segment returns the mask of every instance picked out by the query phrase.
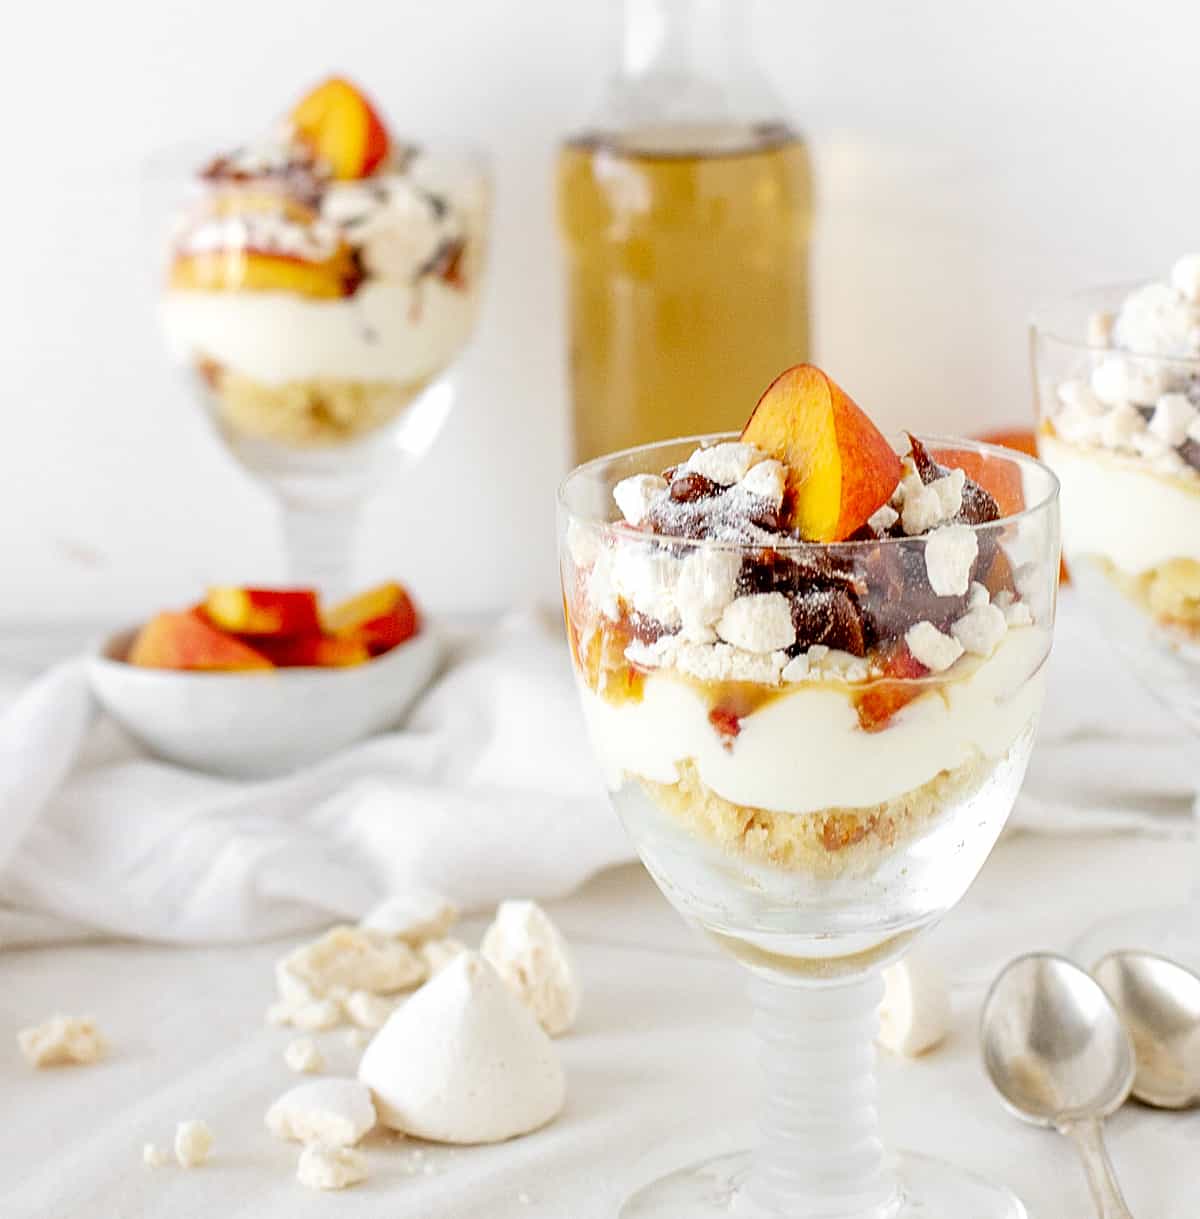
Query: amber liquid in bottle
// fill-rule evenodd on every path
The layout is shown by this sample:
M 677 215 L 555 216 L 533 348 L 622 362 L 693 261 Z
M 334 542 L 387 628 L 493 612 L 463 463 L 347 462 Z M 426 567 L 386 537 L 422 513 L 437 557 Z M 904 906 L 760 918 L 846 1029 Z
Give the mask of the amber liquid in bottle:
M 786 126 L 775 124 L 743 128 L 672 128 L 570 140 L 560 153 L 557 183 L 559 218 L 567 246 L 570 380 L 576 461 L 663 438 L 739 428 L 772 377 L 808 357 L 809 345 L 808 249 L 813 205 L 810 161 L 805 143 Z

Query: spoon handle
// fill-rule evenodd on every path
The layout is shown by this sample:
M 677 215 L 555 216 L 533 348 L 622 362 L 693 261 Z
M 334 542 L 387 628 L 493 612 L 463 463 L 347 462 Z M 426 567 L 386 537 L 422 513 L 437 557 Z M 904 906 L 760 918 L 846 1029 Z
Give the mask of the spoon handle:
M 1097 1118 L 1067 1125 L 1063 1130 L 1075 1143 L 1084 1165 L 1090 1191 L 1101 1219 L 1133 1219 L 1123 1197 L 1104 1143 L 1101 1124 Z

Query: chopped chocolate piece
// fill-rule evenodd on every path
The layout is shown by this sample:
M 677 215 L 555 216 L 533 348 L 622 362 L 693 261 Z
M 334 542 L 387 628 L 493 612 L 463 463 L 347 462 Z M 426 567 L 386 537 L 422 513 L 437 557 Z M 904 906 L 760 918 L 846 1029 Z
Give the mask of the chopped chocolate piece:
M 1193 468 L 1200 471 L 1200 442 L 1189 438 L 1178 449 L 1180 457 Z
M 849 652 L 858 657 L 866 656 L 866 638 L 862 611 L 857 602 L 841 588 L 814 588 L 797 595 L 792 602 L 792 620 L 796 629 L 798 650 L 805 650 L 816 643 Z
M 976 525 L 1000 519 L 1001 514 L 998 502 L 985 488 L 968 476 L 965 480 L 962 496 L 962 505 L 958 514 L 953 518 L 955 522 Z M 941 464 L 934 459 L 920 440 L 908 432 L 913 461 L 922 482 L 928 484 L 950 473 L 950 468 Z
M 661 622 L 656 619 L 645 616 L 632 609 L 627 616 L 628 629 L 632 637 L 645 644 L 652 644 L 665 635 L 675 633 L 666 628 Z
M 962 506 L 954 521 L 971 525 L 983 524 L 997 520 L 1001 517 L 1000 507 L 994 496 L 979 484 L 968 477 L 965 481 L 962 494 Z
M 907 433 L 910 443 L 910 449 L 916 471 L 925 485 L 949 474 L 949 469 L 934 460 L 922 442 L 910 433 Z
M 804 593 L 815 588 L 838 588 L 855 597 L 866 593 L 867 581 L 857 573 L 851 561 L 821 549 L 800 549 L 786 554 L 773 549 L 765 549 L 744 559 L 738 582 L 738 593 L 780 592 L 786 594 Z
M 677 503 L 692 503 L 699 500 L 714 497 L 720 494 L 722 489 L 720 485 L 700 474 L 693 472 L 688 472 L 671 480 L 669 491 L 670 498 Z

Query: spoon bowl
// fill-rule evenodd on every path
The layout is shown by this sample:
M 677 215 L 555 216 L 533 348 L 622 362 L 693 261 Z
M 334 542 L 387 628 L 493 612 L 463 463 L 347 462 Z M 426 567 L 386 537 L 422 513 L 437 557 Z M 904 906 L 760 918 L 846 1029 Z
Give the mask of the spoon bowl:
M 1161 1108 L 1178 1109 L 1200 1103 L 1200 976 L 1166 958 L 1142 951 L 1122 951 L 1106 955 L 1091 971 L 1118 1010 L 1132 1040 L 1137 1065 L 1132 1094 L 1144 1102 Z
M 995 980 L 984 1002 L 980 1032 L 985 1068 L 1007 1108 L 1018 1117 L 1036 1125 L 1054 1128 L 1071 1138 L 1080 1153 L 1098 1214 L 1104 1219 L 1131 1219 L 1103 1143 L 1102 1121 L 1124 1103 L 1131 1091 L 1135 1073 L 1134 1048 L 1115 1007 L 1097 981 L 1067 959 L 1052 954 L 1036 953 L 1015 959 Z

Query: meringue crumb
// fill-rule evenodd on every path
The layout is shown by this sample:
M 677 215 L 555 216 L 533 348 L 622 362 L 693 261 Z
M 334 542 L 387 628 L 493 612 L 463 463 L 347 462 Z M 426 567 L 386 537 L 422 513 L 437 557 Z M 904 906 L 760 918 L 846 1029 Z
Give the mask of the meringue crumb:
M 178 1123 L 174 1141 L 174 1150 L 177 1161 L 184 1168 L 193 1168 L 204 1164 L 209 1158 L 214 1139 L 210 1127 L 202 1120 L 189 1120 Z
M 56 1014 L 43 1023 L 20 1030 L 17 1034 L 19 1048 L 28 1062 L 36 1068 L 66 1065 L 90 1065 L 101 1059 L 107 1052 L 107 1043 L 91 1020 Z
M 348 1147 L 332 1148 L 316 1143 L 309 1143 L 300 1153 L 297 1170 L 297 1181 L 307 1188 L 317 1190 L 341 1190 L 365 1180 L 369 1174 L 367 1158 L 362 1152 Z
M 148 1142 L 143 1145 L 142 1154 L 142 1160 L 145 1167 L 156 1168 L 164 1166 L 168 1161 L 168 1154 L 156 1144 L 152 1142 Z
M 324 1068 L 324 1059 L 317 1044 L 310 1038 L 298 1038 L 288 1043 L 284 1053 L 284 1060 L 289 1069 L 297 1073 L 320 1073 Z

